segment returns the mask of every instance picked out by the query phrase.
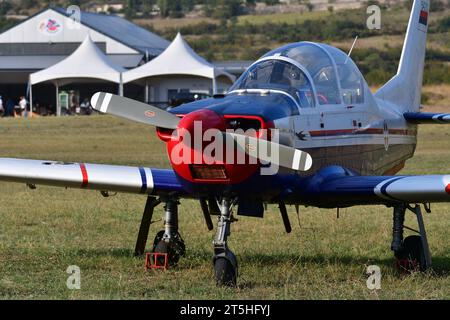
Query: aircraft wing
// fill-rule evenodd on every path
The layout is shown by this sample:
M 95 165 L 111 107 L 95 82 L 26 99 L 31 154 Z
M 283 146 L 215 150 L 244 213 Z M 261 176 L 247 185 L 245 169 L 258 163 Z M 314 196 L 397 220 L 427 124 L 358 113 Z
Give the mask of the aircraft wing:
M 409 113 L 404 113 L 404 117 L 409 123 L 418 124 L 450 124 L 450 114 L 436 113 L 432 113 L 412 112 L 407 112 Z
M 310 201 L 317 201 L 329 207 L 373 204 L 412 203 L 431 203 L 450 202 L 450 175 L 426 175 L 422 176 L 348 176 L 333 178 L 325 178 L 321 182 L 309 187 L 309 191 L 305 193 Z
M 28 160 L 4 158 L 0 158 L 0 181 L 19 182 L 31 185 L 46 185 L 73 188 L 90 189 L 95 190 L 154 195 L 175 194 L 183 195 L 184 191 L 173 170 L 163 169 L 153 169 L 141 167 L 135 167 L 78 163 L 68 163 L 52 161 Z

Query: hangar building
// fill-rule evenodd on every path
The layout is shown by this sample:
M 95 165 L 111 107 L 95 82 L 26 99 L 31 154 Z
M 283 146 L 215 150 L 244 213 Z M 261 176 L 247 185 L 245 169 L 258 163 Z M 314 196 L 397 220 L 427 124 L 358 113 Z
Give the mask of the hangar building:
M 212 94 L 215 90 L 221 92 L 226 90 L 234 77 L 227 72 L 230 71 L 234 76 L 239 75 L 243 70 L 234 67 L 227 71 L 227 63 L 222 63 L 218 66 L 209 64 L 200 57 L 179 37 L 172 44 L 171 54 L 166 54 L 166 59 L 171 56 L 176 58 L 177 54 L 173 49 L 180 48 L 183 54 L 194 63 L 200 61 L 205 68 L 209 68 L 221 78 L 216 81 L 196 72 L 192 74 L 178 74 L 171 70 L 166 74 L 160 68 L 157 75 L 148 68 L 157 64 L 146 64 L 169 48 L 171 43 L 165 39 L 118 16 L 81 12 L 79 23 L 74 23 L 71 13 L 62 8 L 50 7 L 28 18 L 0 35 L 0 95 L 5 100 L 9 98 L 16 102 L 20 96 L 29 96 L 30 91 L 29 80 L 31 74 L 54 66 L 71 56 L 88 37 L 104 54 L 107 60 L 118 69 L 148 71 L 139 73 L 141 80 L 134 78 L 124 86 L 124 93 L 127 97 L 163 104 L 177 91 L 186 92 L 186 91 Z M 77 96 L 78 101 L 88 98 L 96 91 L 106 91 L 117 93 L 117 83 L 110 82 L 75 79 L 77 81 L 66 81 L 59 89 L 63 92 L 71 92 Z M 59 103 L 55 94 L 55 82 L 46 81 L 32 86 L 33 101 L 56 113 L 56 107 Z M 128 75 L 137 74 L 131 71 Z
M 85 39 L 89 35 L 95 43 L 108 57 L 114 64 L 128 69 L 133 68 L 163 52 L 170 43 L 163 38 L 117 16 L 83 12 L 80 16 L 80 23 L 74 23 L 70 13 L 61 8 L 51 7 L 32 16 L 0 35 L 0 95 L 17 100 L 20 95 L 27 95 L 29 75 L 37 71 L 45 69 L 60 62 L 74 52 Z M 56 104 L 53 84 L 46 83 L 35 87 L 35 98 L 39 97 L 40 102 L 55 106 Z M 115 92 L 116 84 L 99 83 L 98 88 L 108 89 Z M 86 90 L 86 86 L 78 84 L 81 94 Z M 90 89 L 97 85 L 89 84 Z

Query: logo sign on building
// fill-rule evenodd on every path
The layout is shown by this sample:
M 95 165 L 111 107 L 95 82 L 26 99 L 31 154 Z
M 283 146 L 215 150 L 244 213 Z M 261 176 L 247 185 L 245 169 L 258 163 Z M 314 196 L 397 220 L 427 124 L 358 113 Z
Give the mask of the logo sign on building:
M 38 28 L 40 32 L 46 35 L 51 35 L 49 36 L 55 35 L 61 32 L 63 28 L 62 23 L 61 23 L 57 20 L 53 18 L 47 18 L 39 23 Z

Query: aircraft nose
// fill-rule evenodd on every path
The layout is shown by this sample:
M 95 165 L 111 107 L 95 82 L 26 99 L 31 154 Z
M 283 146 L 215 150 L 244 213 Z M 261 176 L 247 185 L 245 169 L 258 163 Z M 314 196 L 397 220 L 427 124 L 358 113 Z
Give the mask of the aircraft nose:
M 185 130 L 190 133 L 193 138 L 195 134 L 202 134 L 209 129 L 216 129 L 220 131 L 226 131 L 226 122 L 224 118 L 220 115 L 213 111 L 208 109 L 202 109 L 197 111 L 187 114 L 180 122 L 177 129 L 179 133 Z

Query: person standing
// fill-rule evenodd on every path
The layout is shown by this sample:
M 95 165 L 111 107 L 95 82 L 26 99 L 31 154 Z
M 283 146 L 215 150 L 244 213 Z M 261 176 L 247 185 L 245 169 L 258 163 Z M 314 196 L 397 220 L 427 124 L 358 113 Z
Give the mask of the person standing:
M 27 105 L 28 103 L 24 96 L 23 95 L 20 99 L 19 103 L 21 115 L 23 117 L 27 117 Z
M 1 94 L 0 96 L 0 116 L 3 116 L 4 112 L 3 100 Z
M 4 116 L 7 117 L 14 117 L 14 110 L 15 106 L 14 101 L 10 98 L 8 98 L 6 103 L 5 112 Z

